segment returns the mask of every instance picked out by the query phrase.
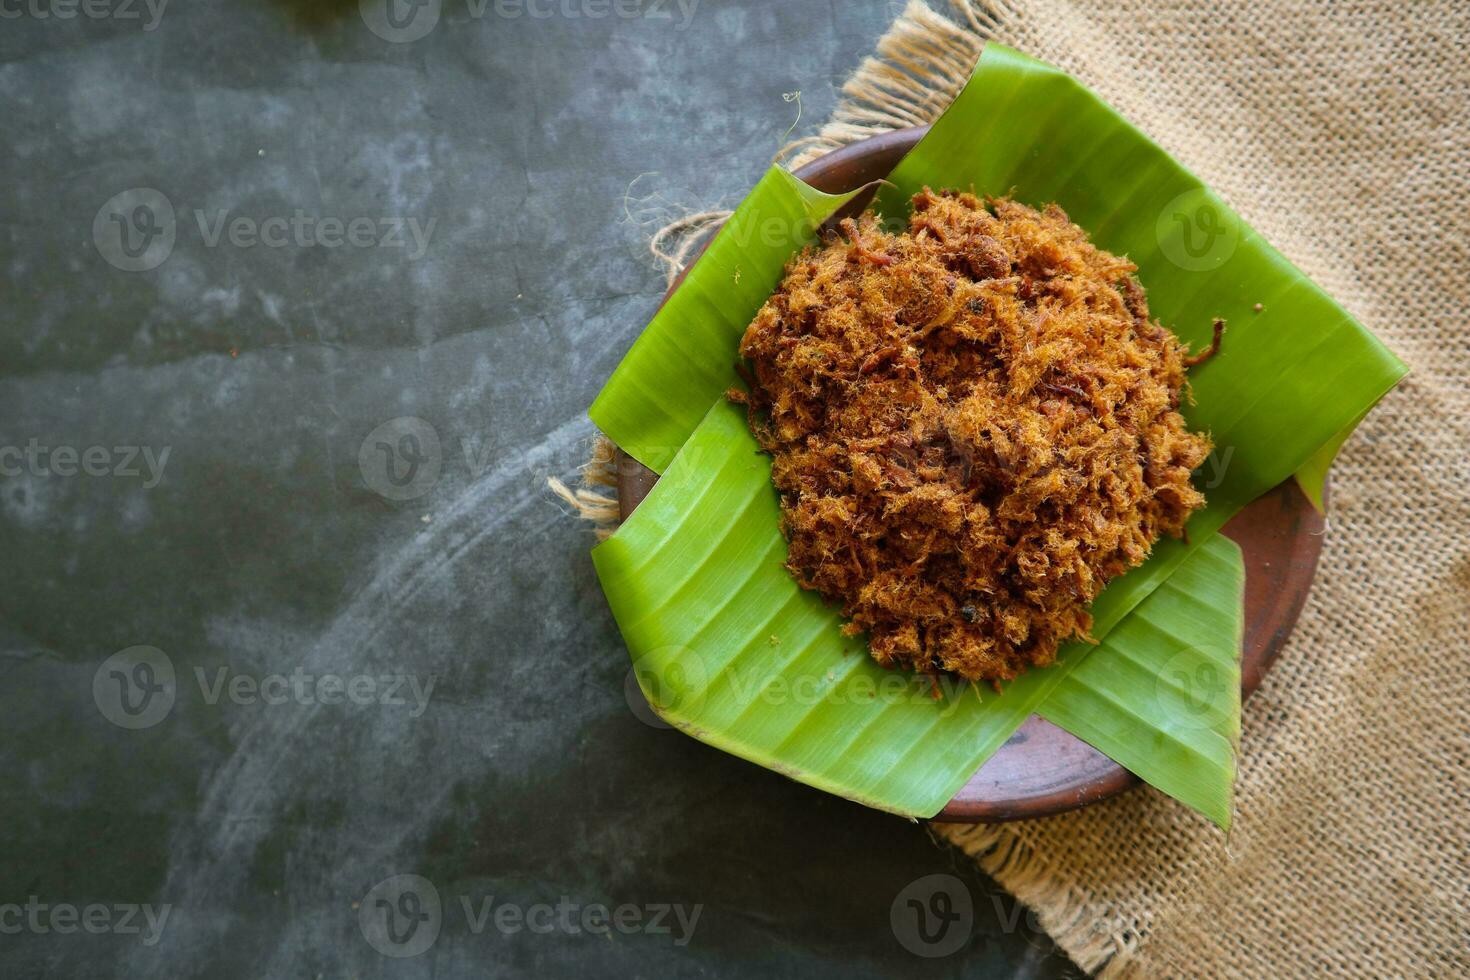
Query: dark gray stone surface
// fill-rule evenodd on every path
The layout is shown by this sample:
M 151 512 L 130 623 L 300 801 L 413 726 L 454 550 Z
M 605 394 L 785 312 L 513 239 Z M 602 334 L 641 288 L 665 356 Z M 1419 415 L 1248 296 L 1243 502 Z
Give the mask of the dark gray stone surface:
M 587 560 L 591 537 L 542 486 L 548 474 L 570 477 L 592 433 L 584 407 L 657 304 L 662 282 L 643 251 L 646 233 L 677 207 L 732 203 L 754 181 L 796 116 L 781 94 L 801 89 L 805 123 L 825 117 L 840 83 L 894 15 L 890 3 L 668 1 L 669 19 L 646 15 L 653 0 L 445 3 L 425 37 L 393 43 L 373 34 L 356 2 L 4 0 L 0 5 L 0 276 L 0 654 L 0 757 L 9 781 L 0 806 L 0 971 L 5 975 L 310 976 L 443 975 L 1057 976 L 1071 969 L 1010 899 L 915 826 L 809 789 L 637 719 L 623 697 L 628 659 Z M 933 960 L 911 954 L 889 912 L 910 882 L 949 873 L 974 910 L 957 952 Z M 403 896 L 375 884 L 406 873 L 432 881 L 442 912 L 421 882 Z M 601 906 L 634 906 L 607 935 L 593 934 Z M 385 450 L 403 477 L 415 456 L 422 467 L 405 488 L 385 480 Z M 383 900 L 410 939 L 383 939 Z M 648 928 L 660 902 L 679 912 Z

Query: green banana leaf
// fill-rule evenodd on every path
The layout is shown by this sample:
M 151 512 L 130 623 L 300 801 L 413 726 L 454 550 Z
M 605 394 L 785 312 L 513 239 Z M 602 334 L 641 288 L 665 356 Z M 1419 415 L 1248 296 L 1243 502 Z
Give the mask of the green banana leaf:
M 932 817 L 982 764 L 1036 710 L 1144 777 L 1162 770 L 1151 783 L 1226 825 L 1239 712 L 1239 658 L 1244 574 L 1238 547 L 1220 536 L 1198 550 L 1118 625 L 1101 648 L 1067 643 L 1053 668 L 1028 672 L 1001 691 L 882 669 L 867 654 L 862 641 L 841 636 L 838 610 L 798 586 L 784 567 L 785 542 L 773 531 L 780 513 L 768 462 L 748 430 L 743 409 L 721 401 L 714 405 L 653 490 L 617 533 L 593 550 L 594 563 L 615 618 L 635 659 L 635 675 L 651 707 L 669 723 L 717 747 L 833 793 L 907 816 Z M 1198 683 L 1181 691 L 1173 676 L 1180 671 Z
M 737 340 L 811 226 L 841 205 L 773 168 L 644 333 L 590 410 L 594 420 L 611 438 L 665 477 L 629 522 L 594 553 L 598 571 L 651 703 L 691 734 L 800 779 L 893 812 L 931 816 L 1027 714 L 1060 689 L 1101 692 L 1068 682 L 1080 664 L 1110 661 L 1087 646 L 1071 645 L 1051 670 L 1031 672 L 999 695 L 972 697 L 965 709 L 870 707 L 823 698 L 787 712 L 777 696 L 741 697 L 733 678 L 789 690 L 793 684 L 872 677 L 859 643 L 838 637 L 833 616 L 786 577 L 768 466 L 731 408 L 716 403 L 734 381 Z M 1216 437 L 1206 507 L 1191 520 L 1188 543 L 1161 542 L 1145 565 L 1112 582 L 1094 604 L 1095 636 L 1106 639 L 1241 507 L 1295 472 L 1316 497 L 1333 455 L 1356 423 L 1405 371 L 1394 357 L 1181 167 L 1083 87 L 1051 67 L 991 43 L 959 98 L 897 169 L 881 202 L 891 216 L 902 216 L 908 193 L 925 184 L 1012 195 L 1034 205 L 1056 200 L 1103 246 L 1135 259 L 1154 313 L 1190 342 L 1202 343 L 1215 315 L 1231 321 L 1223 352 L 1192 372 L 1191 423 Z M 1132 758 L 1135 773 L 1224 822 L 1232 770 L 1183 753 L 1171 739 L 1179 703 L 1146 688 L 1114 692 L 1138 723 L 1126 740 L 1160 746 L 1102 748 Z M 1161 636 L 1130 627 L 1112 641 L 1145 662 L 1164 653 Z M 1124 729 L 1073 705 L 1060 723 L 1085 739 Z M 1187 612 L 1167 602 L 1153 611 L 1183 634 Z M 1230 583 L 1221 578 L 1210 593 L 1218 600 Z M 1238 608 L 1221 606 L 1216 614 L 1238 617 Z
M 1062 668 L 1027 673 L 1000 692 L 946 681 L 935 692 L 928 678 L 882 669 L 868 656 L 863 641 L 841 636 L 839 614 L 814 593 L 800 588 L 784 567 L 785 542 L 776 531 L 780 510 L 768 462 L 748 430 L 744 410 L 721 401 L 715 404 L 647 498 L 614 535 L 593 550 L 594 563 L 615 618 L 635 660 L 635 674 L 650 706 L 668 722 L 715 746 L 844 797 L 907 816 L 931 816 L 947 803 L 982 762 L 1010 736 L 1066 674 Z M 1062 660 L 1076 663 L 1088 648 L 1074 643 Z
M 779 284 L 786 259 L 815 238 L 817 227 L 858 192 L 830 196 L 811 187 L 779 167 L 772 167 L 724 224 L 708 247 L 629 351 L 588 411 L 594 422 L 626 452 L 657 472 L 662 472 L 714 402 L 734 382 L 739 340 L 752 316 Z
M 1240 723 L 1240 654 L 1243 635 L 1244 567 L 1239 547 L 1221 534 L 1200 547 L 1107 636 L 1102 645 L 1073 667 L 1039 706 L 1038 714 L 1087 742 L 1150 783 L 1228 830 Z

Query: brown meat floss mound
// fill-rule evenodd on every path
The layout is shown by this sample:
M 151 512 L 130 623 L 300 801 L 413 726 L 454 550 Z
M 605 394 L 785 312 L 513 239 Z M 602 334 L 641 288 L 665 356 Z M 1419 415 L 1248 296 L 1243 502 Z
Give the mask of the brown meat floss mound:
M 1177 410 L 1189 360 L 1176 336 L 1151 319 L 1132 262 L 1095 248 L 1062 211 L 927 189 L 914 197 L 908 232 L 888 235 L 873 216 L 843 222 L 844 237 L 799 255 L 745 333 L 740 350 L 755 369 L 750 393 L 730 392 L 750 407 L 752 431 L 771 454 L 789 548 L 787 566 L 801 584 L 841 603 L 849 636 L 868 631 L 872 656 L 880 663 L 996 681 L 1053 661 L 1060 642 L 1089 634 L 1088 606 L 1109 579 L 1142 562 L 1161 534 L 1180 535 L 1189 514 L 1205 502 L 1188 478 L 1211 450 L 1207 437 L 1190 432 Z

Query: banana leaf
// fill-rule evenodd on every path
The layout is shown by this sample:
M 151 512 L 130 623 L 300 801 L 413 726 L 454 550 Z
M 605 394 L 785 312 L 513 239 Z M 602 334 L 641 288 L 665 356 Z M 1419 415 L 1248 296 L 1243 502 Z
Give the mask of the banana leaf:
M 838 611 L 798 585 L 784 567 L 785 542 L 773 532 L 780 514 L 767 460 L 748 431 L 743 410 L 722 401 L 714 405 L 653 490 L 617 533 L 593 550 L 594 563 L 617 623 L 636 659 L 634 673 L 650 706 L 667 722 L 717 747 L 833 793 L 906 816 L 933 816 L 977 768 L 1036 710 L 1166 791 L 1226 825 L 1238 722 L 1243 567 L 1237 546 L 1219 536 L 1182 562 L 1174 575 L 1122 620 L 1101 648 L 1067 643 L 1053 668 L 1026 673 L 1001 691 L 885 670 L 868 657 L 862 641 L 841 636 Z
M 1082 739 L 1156 787 L 1228 830 L 1240 724 L 1240 656 L 1243 633 L 1244 567 L 1239 547 L 1219 534 L 1193 552 L 1167 580 L 1116 626 L 1100 647 L 1073 666 L 1039 706 L 1041 716 Z
M 786 260 L 814 237 L 820 225 L 858 192 L 830 196 L 811 187 L 779 167 L 772 167 L 719 230 L 716 237 L 629 351 L 588 411 L 593 421 L 628 453 L 659 473 L 663 471 L 714 402 L 734 381 L 738 342 L 751 317 L 778 285 Z
M 767 460 L 748 431 L 743 409 L 721 402 L 715 405 L 649 495 L 617 532 L 593 550 L 594 563 L 615 618 L 635 659 L 635 675 L 651 707 L 669 723 L 717 747 L 844 797 L 908 816 L 931 816 L 949 800 L 979 764 L 1011 735 L 1060 679 L 1060 671 L 1033 671 L 998 694 L 989 690 L 979 699 L 954 684 L 942 700 L 934 700 L 928 681 L 877 667 L 860 639 L 842 637 L 837 611 L 797 584 L 783 566 L 786 545 L 776 529 L 780 511 Z
M 1031 672 L 999 695 L 973 697 L 966 709 L 893 710 L 819 698 L 798 715 L 777 709 L 781 698 L 721 695 L 736 674 L 787 690 L 794 684 L 871 676 L 865 657 L 837 653 L 860 645 L 837 637 L 835 619 L 786 577 L 768 466 L 730 408 L 715 403 L 733 382 L 737 341 L 798 245 L 799 233 L 839 206 L 776 169 L 767 174 L 730 221 L 740 234 L 722 233 L 644 333 L 591 408 L 592 418 L 611 438 L 666 478 L 623 528 L 593 553 L 600 576 L 652 704 L 690 733 L 771 768 L 883 809 L 931 816 L 1030 710 L 1064 688 L 1101 702 L 1102 689 L 1068 681 L 1082 663 L 1109 664 L 1108 655 L 1081 645 L 1068 646 L 1053 669 Z M 1330 458 L 1367 411 L 1405 372 L 1400 362 L 1177 163 L 1088 91 L 1056 69 L 991 43 L 956 102 L 900 165 L 879 201 L 890 217 L 903 217 L 907 195 L 920 187 L 969 187 L 1038 205 L 1055 200 L 1104 247 L 1133 258 L 1155 314 L 1189 342 L 1202 344 L 1216 315 L 1230 321 L 1223 352 L 1192 372 L 1190 422 L 1214 434 L 1218 484 L 1205 487 L 1209 504 L 1190 521 L 1188 542 L 1162 541 L 1145 564 L 1111 583 L 1094 604 L 1094 635 L 1147 661 L 1178 649 L 1140 626 L 1109 637 L 1242 506 L 1295 473 L 1317 500 Z M 1135 773 L 1224 821 L 1231 771 L 1182 752 L 1170 741 L 1180 704 L 1147 686 L 1114 692 L 1138 724 L 1123 741 L 1159 746 L 1103 748 L 1113 757 L 1129 754 Z M 1056 713 L 1086 740 L 1124 729 L 1073 707 Z M 1152 613 L 1183 635 L 1188 611 L 1166 602 Z M 1203 593 L 1220 602 L 1231 584 L 1222 577 Z M 1239 617 L 1238 598 L 1215 614 Z

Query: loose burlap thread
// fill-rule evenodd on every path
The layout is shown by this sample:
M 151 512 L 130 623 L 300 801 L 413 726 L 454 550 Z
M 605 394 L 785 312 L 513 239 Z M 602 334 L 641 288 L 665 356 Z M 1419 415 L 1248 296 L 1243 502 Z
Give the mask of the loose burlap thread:
M 843 88 L 843 99 L 828 124 L 782 151 L 792 167 L 873 133 L 932 121 L 962 86 L 985 40 L 995 39 L 1052 62 L 1086 83 L 1229 201 L 1251 224 L 1407 361 L 1414 373 L 1371 414 L 1339 455 L 1321 565 L 1309 602 L 1280 660 L 1244 709 L 1235 827 L 1228 839 L 1195 814 L 1147 787 L 1054 819 L 997 825 L 934 827 L 1031 908 L 1040 924 L 1080 966 L 1106 976 L 1470 976 L 1470 609 L 1470 327 L 1470 219 L 1470 5 L 1455 0 L 1216 3 L 1062 0 L 912 1 Z M 600 443 L 579 490 L 557 489 L 606 534 L 617 522 L 609 447 Z M 723 211 L 687 216 L 652 243 L 673 278 Z

